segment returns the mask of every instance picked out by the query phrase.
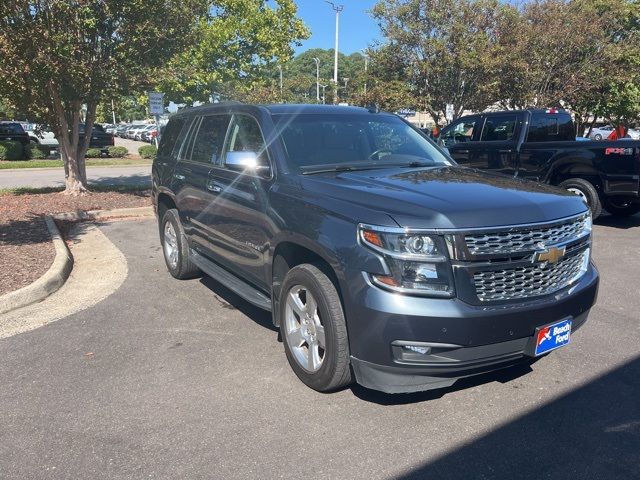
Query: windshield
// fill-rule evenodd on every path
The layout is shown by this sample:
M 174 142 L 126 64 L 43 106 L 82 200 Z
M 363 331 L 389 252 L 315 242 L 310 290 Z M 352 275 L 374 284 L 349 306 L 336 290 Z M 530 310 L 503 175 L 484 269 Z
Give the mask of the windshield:
M 437 166 L 452 165 L 451 161 L 444 156 L 434 144 L 400 119 L 392 115 L 364 113 L 351 115 L 345 114 L 324 115 L 320 114 L 274 115 L 277 129 L 280 133 L 286 149 L 290 165 L 304 172 L 329 168 L 378 166 Z

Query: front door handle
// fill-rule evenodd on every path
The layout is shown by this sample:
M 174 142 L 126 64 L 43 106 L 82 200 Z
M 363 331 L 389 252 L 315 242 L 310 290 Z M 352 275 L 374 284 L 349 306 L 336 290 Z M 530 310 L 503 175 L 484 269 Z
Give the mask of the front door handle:
M 210 183 L 208 184 L 207 185 L 207 189 L 212 192 L 215 193 L 219 193 L 223 191 L 222 187 L 214 183 Z
M 469 152 L 469 150 L 465 150 L 459 149 L 457 150 L 455 150 L 451 153 L 456 154 L 454 153 L 468 154 Z
M 174 174 L 174 178 L 175 178 L 182 181 L 186 179 L 185 175 L 179 174 Z

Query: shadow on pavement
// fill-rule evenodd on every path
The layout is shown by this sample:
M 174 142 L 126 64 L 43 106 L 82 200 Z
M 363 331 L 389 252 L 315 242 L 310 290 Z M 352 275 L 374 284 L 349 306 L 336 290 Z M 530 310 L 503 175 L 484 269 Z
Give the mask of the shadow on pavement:
M 597 218 L 594 224 L 597 225 L 622 229 L 627 229 L 635 227 L 640 227 L 640 214 L 636 214 L 636 215 L 628 217 L 616 217 L 612 215 L 604 215 Z
M 137 186 L 142 185 L 148 185 L 151 189 L 151 174 L 126 174 L 128 175 L 116 176 L 109 176 L 93 177 L 89 178 L 89 185 L 115 185 L 119 186 L 126 185 L 133 185 Z
M 484 436 L 448 453 L 437 459 L 411 470 L 397 479 L 567 479 L 640 479 L 640 365 L 640 357 L 637 358 L 577 389 L 514 420 Z
M 239 311 L 257 324 L 276 333 L 280 330 L 272 324 L 271 313 L 254 306 L 240 297 L 217 281 L 204 274 L 199 281 L 210 290 L 218 297 L 224 301 L 220 303 L 223 308 L 234 309 Z

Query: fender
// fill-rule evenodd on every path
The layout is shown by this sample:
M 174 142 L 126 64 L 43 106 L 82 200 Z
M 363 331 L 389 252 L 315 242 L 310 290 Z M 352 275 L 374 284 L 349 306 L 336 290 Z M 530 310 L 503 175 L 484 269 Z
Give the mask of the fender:
M 540 178 L 546 183 L 552 184 L 553 180 L 558 175 L 582 177 L 587 176 L 601 178 L 601 173 L 596 165 L 596 156 L 591 150 L 560 150 L 557 154 L 550 158 L 543 168 Z

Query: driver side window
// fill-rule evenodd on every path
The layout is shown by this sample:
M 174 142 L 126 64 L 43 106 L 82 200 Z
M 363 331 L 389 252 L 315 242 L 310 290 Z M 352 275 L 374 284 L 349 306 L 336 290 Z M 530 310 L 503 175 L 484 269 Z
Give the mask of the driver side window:
M 475 129 L 478 122 L 478 118 L 468 118 L 466 119 L 462 119 L 450 126 L 440 137 L 443 144 L 448 147 L 460 143 L 471 142 L 473 139 Z
M 268 166 L 269 164 L 267 155 L 266 146 L 261 130 L 256 120 L 250 116 L 238 114 L 233 117 L 227 140 L 226 152 L 254 152 L 257 156 L 259 165 Z

